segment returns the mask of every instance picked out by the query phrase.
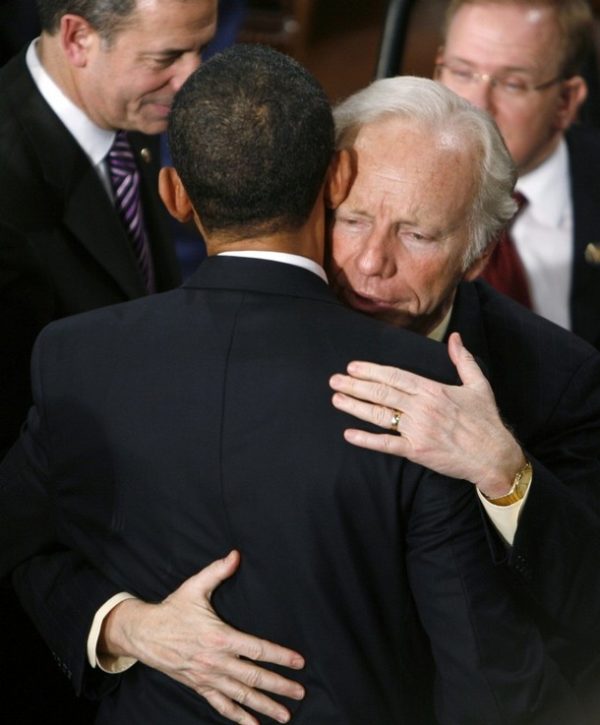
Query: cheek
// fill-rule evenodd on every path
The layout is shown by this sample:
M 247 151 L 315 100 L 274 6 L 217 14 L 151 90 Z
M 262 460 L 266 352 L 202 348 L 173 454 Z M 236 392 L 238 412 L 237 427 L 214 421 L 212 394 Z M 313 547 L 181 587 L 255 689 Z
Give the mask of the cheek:
M 509 110 L 504 110 L 497 115 L 495 119 L 501 133 L 510 150 L 511 143 L 522 145 L 524 141 L 536 134 L 537 129 L 544 124 L 544 116 L 539 109 L 516 109 Z
M 455 284 L 461 276 L 453 261 L 444 256 L 443 260 L 439 255 L 433 255 L 428 258 L 413 258 L 408 269 L 404 275 L 405 278 L 424 309 L 437 306 L 442 298 L 447 294 L 448 288 Z
M 331 237 L 331 265 L 334 271 L 342 269 L 349 264 L 349 260 L 352 256 L 354 246 L 351 239 L 347 238 L 338 231 L 337 232 L 334 226 Z
M 414 263 L 410 265 L 410 269 L 406 270 L 405 278 L 410 282 L 410 286 L 421 300 L 425 300 L 435 296 L 440 281 L 439 274 L 436 275 L 432 264 L 422 263 L 416 264 Z

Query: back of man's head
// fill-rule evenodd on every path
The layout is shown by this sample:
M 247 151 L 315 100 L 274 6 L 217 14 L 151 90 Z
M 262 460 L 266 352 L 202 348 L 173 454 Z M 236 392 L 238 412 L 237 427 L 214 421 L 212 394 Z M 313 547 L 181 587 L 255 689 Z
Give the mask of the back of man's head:
M 588 61 L 593 50 L 593 15 L 589 3 L 585 0 L 451 0 L 446 11 L 444 36 L 446 35 L 454 17 L 463 6 L 469 5 L 476 6 L 483 5 L 518 6 L 527 9 L 548 9 L 554 13 L 558 26 L 562 47 L 555 49 L 561 59 L 560 73 L 562 77 L 567 78 L 580 74 Z
M 176 96 L 169 120 L 169 143 L 174 164 L 206 233 L 227 232 L 230 237 L 248 238 L 298 229 L 307 221 L 322 186 L 333 152 L 333 121 L 328 99 L 315 79 L 301 66 L 289 57 L 263 46 L 239 44 L 214 57 L 195 71 Z
M 137 9 L 138 0 L 36 0 L 41 27 L 43 31 L 53 35 L 59 30 L 61 18 L 67 14 L 73 14 L 84 18 L 105 41 L 110 42 L 118 31 L 130 22 Z

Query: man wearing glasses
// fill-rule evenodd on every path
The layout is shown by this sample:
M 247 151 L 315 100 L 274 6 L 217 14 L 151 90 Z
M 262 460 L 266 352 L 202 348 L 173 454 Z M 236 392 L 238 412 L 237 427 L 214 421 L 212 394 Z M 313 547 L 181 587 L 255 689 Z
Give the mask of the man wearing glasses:
M 499 259 L 506 251 L 501 243 L 486 273 L 488 280 L 501 290 L 526 303 L 533 310 L 600 347 L 600 195 L 596 170 L 600 165 L 600 133 L 595 129 L 572 125 L 587 94 L 587 85 L 580 72 L 592 49 L 592 14 L 586 0 L 451 0 L 446 17 L 445 41 L 437 57 L 436 78 L 467 100 L 491 113 L 520 172 L 517 187 L 523 206 L 512 227 L 508 244 L 514 244 L 511 263 Z M 522 274 L 524 290 L 515 291 L 515 278 Z

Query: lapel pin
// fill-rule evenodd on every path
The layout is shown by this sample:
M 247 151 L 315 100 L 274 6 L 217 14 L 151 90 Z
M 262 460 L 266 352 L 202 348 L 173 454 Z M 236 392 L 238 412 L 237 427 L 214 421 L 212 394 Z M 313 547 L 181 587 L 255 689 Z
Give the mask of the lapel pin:
M 600 242 L 595 243 L 590 243 L 586 246 L 584 255 L 586 260 L 589 264 L 596 265 L 600 265 Z
M 152 159 L 152 155 L 150 150 L 146 147 L 145 147 L 141 149 L 140 154 L 143 161 L 147 163 L 150 163 Z

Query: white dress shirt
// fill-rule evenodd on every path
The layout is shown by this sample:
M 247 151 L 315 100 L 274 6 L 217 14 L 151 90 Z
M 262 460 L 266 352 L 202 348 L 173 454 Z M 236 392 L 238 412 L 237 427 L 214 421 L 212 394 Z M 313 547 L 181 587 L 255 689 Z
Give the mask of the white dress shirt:
M 528 202 L 513 224 L 511 235 L 524 266 L 529 283 L 533 309 L 537 313 L 567 329 L 571 329 L 569 303 L 573 257 L 573 213 L 571 196 L 568 153 L 566 142 L 563 138 L 554 153 L 533 171 L 519 178 L 516 189 L 525 195 Z

